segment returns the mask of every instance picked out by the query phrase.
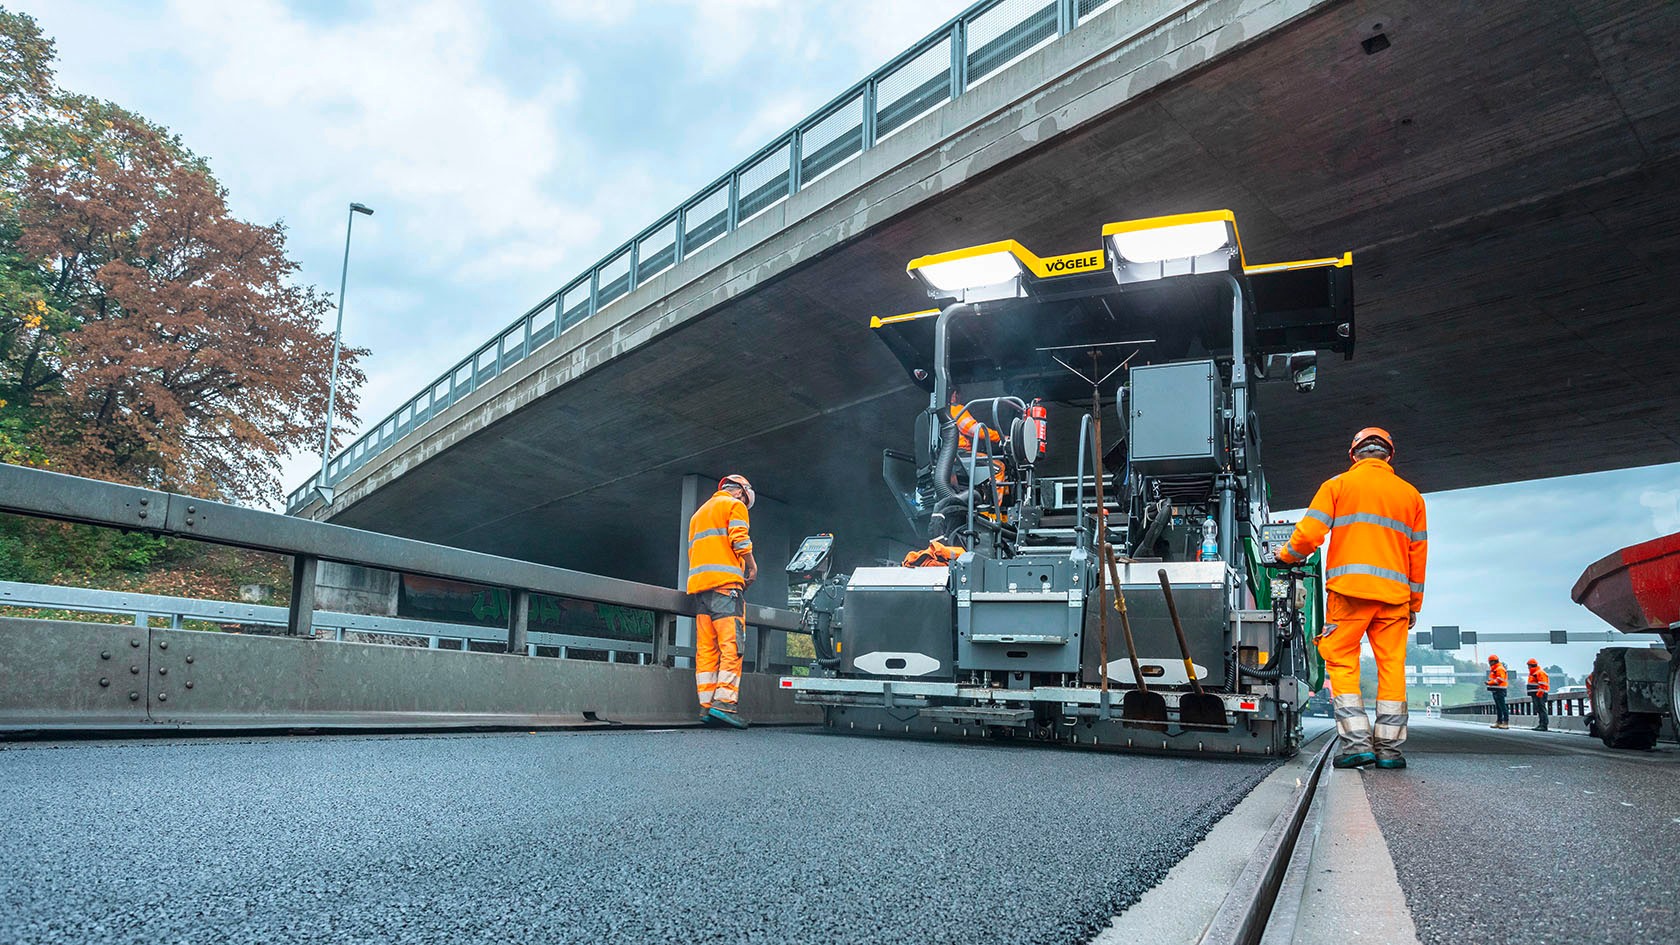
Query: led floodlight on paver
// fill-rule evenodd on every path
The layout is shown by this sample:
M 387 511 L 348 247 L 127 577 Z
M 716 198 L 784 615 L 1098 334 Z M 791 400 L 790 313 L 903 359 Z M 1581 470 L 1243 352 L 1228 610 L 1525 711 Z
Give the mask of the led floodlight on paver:
M 1022 260 L 1025 250 L 1012 240 L 1007 240 L 918 258 L 908 263 L 907 272 L 920 280 L 933 296 L 971 302 L 1022 297 L 1022 276 L 1026 270 Z
M 1232 258 L 1241 259 L 1241 250 L 1233 215 L 1228 209 L 1112 223 L 1103 226 L 1103 235 L 1117 281 L 1124 283 L 1147 282 L 1169 277 L 1230 271 Z

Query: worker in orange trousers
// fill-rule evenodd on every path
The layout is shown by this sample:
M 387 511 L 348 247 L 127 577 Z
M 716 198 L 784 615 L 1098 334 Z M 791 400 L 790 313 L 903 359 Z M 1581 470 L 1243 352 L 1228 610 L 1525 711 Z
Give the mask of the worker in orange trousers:
M 1548 731 L 1549 715 L 1547 697 L 1550 689 L 1549 676 L 1539 665 L 1536 659 L 1531 658 L 1527 662 L 1528 670 L 1527 693 L 1532 699 L 1538 723 L 1535 727 L 1534 731 Z
M 1507 703 L 1509 680 L 1507 669 L 1495 654 L 1488 657 L 1489 669 L 1486 684 L 1495 705 L 1496 722 L 1490 727 L 1501 729 L 1509 729 L 1509 711 Z
M 702 722 L 720 722 L 738 729 L 748 725 L 739 715 L 738 702 L 743 664 L 745 588 L 756 580 L 758 570 L 749 533 L 749 510 L 755 501 L 755 493 L 747 478 L 733 473 L 720 480 L 717 492 L 694 513 L 689 522 L 686 592 L 697 597 L 695 671 Z
M 1325 624 L 1317 642 L 1333 692 L 1339 742 L 1334 766 L 1352 769 L 1373 764 L 1387 770 L 1407 767 L 1400 747 L 1408 734 L 1404 662 L 1409 628 L 1415 624 L 1423 597 L 1427 551 L 1426 507 L 1419 491 L 1396 474 L 1391 465 L 1395 451 L 1393 437 L 1382 428 L 1370 427 L 1356 433 L 1348 454 L 1353 466 L 1322 485 L 1276 561 L 1287 565 L 1302 562 L 1329 538 L 1325 576 L 1328 593 Z M 1369 638 L 1378 672 L 1375 736 L 1361 698 L 1359 665 L 1361 640 Z

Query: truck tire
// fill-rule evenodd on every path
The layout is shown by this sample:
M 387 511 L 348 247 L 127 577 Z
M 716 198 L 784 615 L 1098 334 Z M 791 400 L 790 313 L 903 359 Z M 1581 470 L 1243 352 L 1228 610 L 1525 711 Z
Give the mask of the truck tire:
M 1676 733 L 1680 733 L 1680 655 L 1674 655 L 1671 652 L 1669 686 L 1669 711 Z
M 1655 746 L 1660 728 L 1661 717 L 1657 714 L 1632 712 L 1628 709 L 1625 648 L 1608 648 L 1598 652 L 1592 676 L 1592 707 L 1597 734 L 1607 747 L 1624 749 L 1649 750 Z

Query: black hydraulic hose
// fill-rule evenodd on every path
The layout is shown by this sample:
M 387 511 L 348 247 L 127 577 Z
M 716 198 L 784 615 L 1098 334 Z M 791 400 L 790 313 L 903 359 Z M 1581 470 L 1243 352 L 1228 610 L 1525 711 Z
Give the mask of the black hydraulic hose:
M 815 612 L 816 624 L 813 635 L 813 647 L 816 652 L 816 661 L 819 665 L 830 668 L 839 666 L 843 662 L 835 649 L 832 631 L 833 614 L 829 612 Z
M 958 441 L 955 420 L 947 417 L 941 424 L 941 442 L 935 465 L 934 488 L 936 496 L 942 500 L 951 498 L 957 495 L 956 490 L 949 484 L 957 450 Z

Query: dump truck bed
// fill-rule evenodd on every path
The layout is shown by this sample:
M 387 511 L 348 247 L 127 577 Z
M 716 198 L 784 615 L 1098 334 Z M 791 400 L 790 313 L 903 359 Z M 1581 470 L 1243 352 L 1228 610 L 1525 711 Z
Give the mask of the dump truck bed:
M 1680 531 L 1666 536 L 1620 549 L 1590 565 L 1576 582 L 1571 593 L 1571 598 L 1620 631 L 1634 633 L 1666 631 L 1680 621 Z

